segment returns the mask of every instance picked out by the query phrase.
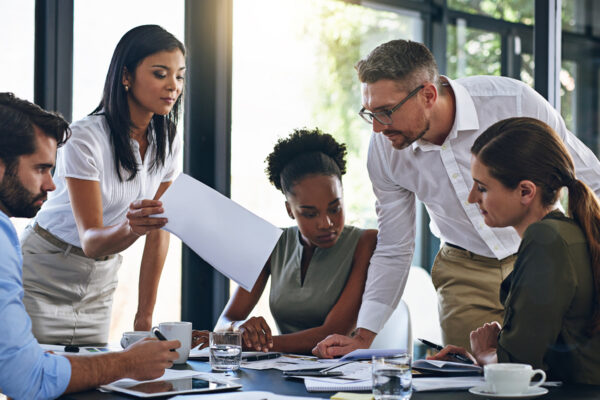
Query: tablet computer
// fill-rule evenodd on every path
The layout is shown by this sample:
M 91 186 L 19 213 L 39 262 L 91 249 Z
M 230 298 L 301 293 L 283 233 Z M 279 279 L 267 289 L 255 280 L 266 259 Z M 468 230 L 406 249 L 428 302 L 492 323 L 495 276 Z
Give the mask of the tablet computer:
M 218 381 L 207 378 L 192 377 L 160 380 L 146 382 L 128 381 L 118 381 L 107 385 L 103 385 L 101 389 L 105 389 L 138 397 L 147 398 L 192 393 L 199 393 L 216 392 L 234 390 L 241 388 L 240 384 L 224 381 Z

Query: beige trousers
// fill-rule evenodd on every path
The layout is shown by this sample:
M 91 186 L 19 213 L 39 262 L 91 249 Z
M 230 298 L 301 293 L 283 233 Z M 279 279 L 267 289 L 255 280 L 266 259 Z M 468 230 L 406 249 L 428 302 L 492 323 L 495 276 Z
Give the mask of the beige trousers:
M 21 236 L 21 242 L 23 254 L 23 267 L 24 303 L 27 311 L 31 318 L 33 334 L 40 343 L 57 344 L 100 344 L 107 343 L 113 296 L 118 280 L 117 273 L 123 258 L 119 255 L 110 256 L 101 261 L 75 254 L 67 243 L 63 248 L 57 237 L 50 237 L 51 242 L 28 226 Z M 51 235 L 45 231 L 45 236 Z
M 512 272 L 516 254 L 501 260 L 480 256 L 465 250 L 458 249 L 444 245 L 437 254 L 431 273 L 433 283 L 437 291 L 440 322 L 444 344 L 451 344 L 460 346 L 470 350 L 470 343 L 469 336 L 471 331 L 476 329 L 485 323 L 494 321 L 503 322 L 504 309 L 499 299 L 500 284 Z

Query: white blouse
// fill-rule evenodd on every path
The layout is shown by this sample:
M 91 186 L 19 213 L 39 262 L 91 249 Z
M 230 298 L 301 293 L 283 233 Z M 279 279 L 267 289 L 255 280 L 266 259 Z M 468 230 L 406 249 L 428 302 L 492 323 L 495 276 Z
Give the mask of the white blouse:
M 142 163 L 138 142 L 130 139 L 138 165 L 138 173 L 134 179 L 127 181 L 128 173 L 122 171 L 123 181 L 119 180 L 115 166 L 114 153 L 111 144 L 110 131 L 106 118 L 101 115 L 91 115 L 71 124 L 72 136 L 58 151 L 54 178 L 56 190 L 48 194 L 48 200 L 44 203 L 35 220 L 39 225 L 64 241 L 75 246 L 82 247 L 71 206 L 65 178 L 68 177 L 99 182 L 101 191 L 103 210 L 103 226 L 114 225 L 124 220 L 130 203 L 139 199 L 153 199 L 161 183 L 172 181 L 176 175 L 178 155 L 181 150 L 180 134 L 174 139 L 172 152 L 167 151 L 164 166 L 150 170 L 156 150 L 154 130 L 149 137 L 149 144 Z

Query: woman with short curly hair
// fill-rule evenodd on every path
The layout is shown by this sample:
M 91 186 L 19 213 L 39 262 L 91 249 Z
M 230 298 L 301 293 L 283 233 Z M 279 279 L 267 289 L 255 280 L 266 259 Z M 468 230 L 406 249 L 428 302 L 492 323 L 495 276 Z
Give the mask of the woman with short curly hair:
M 360 305 L 370 259 L 376 244 L 376 230 L 367 230 L 345 225 L 342 177 L 346 169 L 345 162 L 346 146 L 336 142 L 332 136 L 317 129 L 309 130 L 294 130 L 289 137 L 279 140 L 272 153 L 268 156 L 266 172 L 272 184 L 286 196 L 285 206 L 289 216 L 297 222 L 297 226 L 286 228 L 251 292 L 238 288 L 221 315 L 217 328 L 239 329 L 242 333 L 245 348 L 260 351 L 277 351 L 308 354 L 318 342 L 333 333 L 348 334 L 354 329 Z M 263 292 L 270 275 L 271 279 L 270 308 L 282 335 L 272 336 L 270 328 L 262 316 L 247 319 Z

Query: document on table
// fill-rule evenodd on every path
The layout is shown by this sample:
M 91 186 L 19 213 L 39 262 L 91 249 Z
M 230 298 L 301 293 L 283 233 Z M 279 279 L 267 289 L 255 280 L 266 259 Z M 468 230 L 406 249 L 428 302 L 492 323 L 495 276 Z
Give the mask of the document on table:
M 121 382 L 138 382 L 142 383 L 145 382 L 149 382 L 161 380 L 171 380 L 191 377 L 196 376 L 202 374 L 198 371 L 192 370 L 182 370 L 166 369 L 164 373 L 161 377 L 152 380 L 142 381 L 138 381 L 133 379 L 127 378 L 122 379 L 112 383 Z M 100 388 L 105 388 L 111 385 L 104 385 Z
M 462 390 L 466 390 L 470 388 L 484 384 L 485 382 L 484 378 L 480 376 L 470 376 L 466 377 L 433 377 L 413 378 L 412 382 L 414 391 L 439 391 Z
M 55 354 L 62 355 L 87 355 L 104 353 L 108 352 L 112 352 L 121 351 L 122 349 L 120 345 L 114 344 L 110 344 L 106 346 L 72 346 L 73 348 L 77 348 L 80 350 L 76 352 L 71 351 L 67 352 L 64 345 L 60 345 L 40 344 L 40 347 L 45 351 L 50 351 Z
M 285 395 L 281 395 L 270 392 L 262 391 L 245 391 L 241 392 L 231 392 L 211 394 L 189 395 L 182 395 L 174 397 L 170 400 L 295 400 L 318 399 L 324 399 L 321 397 L 301 397 Z
M 233 280 L 246 290 L 250 292 L 283 231 L 208 186 L 187 175 L 182 173 L 175 180 L 160 199 L 166 212 L 156 217 L 166 217 L 169 221 L 163 229 L 173 233 L 203 259 L 224 275 Z

